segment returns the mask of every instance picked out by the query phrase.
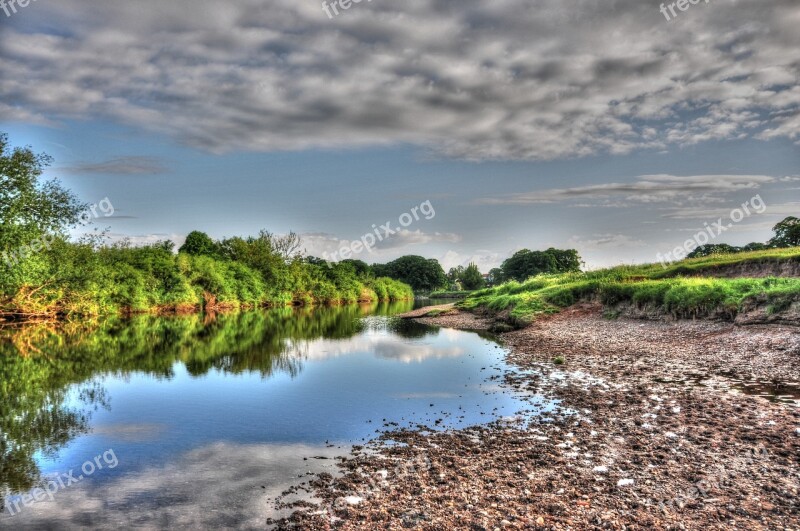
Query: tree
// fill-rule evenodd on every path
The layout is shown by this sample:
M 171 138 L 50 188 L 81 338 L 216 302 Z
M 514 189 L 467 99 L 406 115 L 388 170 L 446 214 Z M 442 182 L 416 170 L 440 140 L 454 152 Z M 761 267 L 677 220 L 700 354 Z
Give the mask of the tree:
M 800 246 L 800 221 L 797 217 L 789 216 L 774 226 L 773 229 L 775 236 L 769 242 L 770 247 L 781 247 L 779 248 Z
M 302 243 L 301 237 L 292 231 L 283 236 L 278 236 L 266 230 L 260 230 L 259 237 L 269 241 L 271 248 L 283 258 L 287 263 L 299 257 L 301 253 Z
M 504 282 L 504 277 L 502 269 L 498 268 L 494 268 L 489 271 L 487 279 L 487 284 L 491 287 L 496 286 Z
M 453 267 L 448 271 L 447 276 L 448 280 L 453 283 L 460 281 L 465 269 L 464 266 L 458 265 L 460 266 Z
M 554 257 L 546 253 L 539 251 L 531 251 L 527 249 L 522 249 L 503 262 L 501 266 L 505 278 L 521 282 L 532 276 L 543 273 L 548 273 L 555 272 L 557 265 Z
M 521 282 L 532 276 L 545 273 L 560 273 L 580 271 L 580 258 L 576 250 L 560 250 L 552 248 L 545 251 L 531 251 L 527 249 L 522 249 L 503 262 L 501 268 L 504 280 L 515 280 Z
M 77 224 L 81 212 L 88 206 L 79 202 L 73 193 L 64 188 L 55 179 L 40 184 L 39 178 L 53 160 L 45 154 L 35 154 L 30 147 L 9 149 L 7 134 L 0 134 L 0 251 L 13 252 L 18 247 L 31 244 L 35 240 L 47 234 L 64 234 L 66 229 Z
M 556 268 L 558 272 L 580 272 L 581 268 L 581 261 L 577 251 L 573 249 L 561 250 L 553 248 L 549 248 L 544 252 L 553 256 L 556 264 Z
M 376 277 L 385 276 L 408 284 L 416 291 L 430 291 L 447 287 L 447 276 L 438 261 L 434 259 L 426 259 L 420 256 L 406 255 L 386 264 L 375 264 L 371 267 Z
M 688 254 L 686 258 L 693 258 L 704 257 L 716 254 L 734 254 L 742 251 L 741 249 L 727 244 L 706 244 L 698 247 Z
M 741 250 L 742 252 L 759 251 L 769 249 L 769 245 L 764 243 L 756 242 L 752 242 L 742 247 Z
M 475 290 L 483 288 L 485 285 L 485 281 L 476 264 L 470 263 L 462 274 L 460 279 L 464 290 Z
M 357 259 L 347 259 L 341 261 L 341 263 L 350 264 L 353 268 L 356 274 L 360 277 L 368 277 L 372 275 L 372 271 L 369 265 L 365 262 L 361 260 Z
M 220 254 L 220 248 L 206 233 L 199 231 L 192 231 L 187 237 L 185 243 L 179 248 L 179 252 L 195 256 L 205 256 L 218 257 Z

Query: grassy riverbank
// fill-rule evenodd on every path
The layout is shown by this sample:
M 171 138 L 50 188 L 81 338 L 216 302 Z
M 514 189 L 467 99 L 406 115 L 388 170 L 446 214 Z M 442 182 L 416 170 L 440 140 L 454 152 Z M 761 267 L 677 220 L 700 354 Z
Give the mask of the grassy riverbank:
M 502 314 L 517 325 L 529 323 L 538 316 L 555 313 L 579 301 L 599 300 L 609 309 L 624 307 L 667 314 L 679 318 L 709 317 L 734 318 L 742 311 L 757 307 L 764 308 L 767 314 L 783 312 L 800 301 L 800 278 L 757 277 L 760 269 L 773 270 L 776 266 L 792 269 L 800 262 L 800 247 L 727 255 L 719 255 L 687 260 L 663 267 L 659 264 L 624 266 L 583 273 L 536 276 L 522 283 L 512 282 L 474 293 L 458 304 L 462 308 Z M 722 276 L 738 276 L 737 272 L 743 273 L 746 278 L 718 278 Z
M 293 305 L 332 305 L 359 302 L 387 301 L 413 299 L 410 286 L 394 280 L 357 273 L 350 264 L 313 263 L 298 257 L 286 259 L 272 250 L 272 243 L 268 238 L 236 239 L 238 256 L 211 256 L 174 253 L 169 243 L 138 247 L 124 245 L 100 246 L 55 239 L 44 249 L 9 268 L 11 274 L 0 277 L 0 315 L 8 318 L 109 315 L 118 313 L 167 312 L 182 312 Z

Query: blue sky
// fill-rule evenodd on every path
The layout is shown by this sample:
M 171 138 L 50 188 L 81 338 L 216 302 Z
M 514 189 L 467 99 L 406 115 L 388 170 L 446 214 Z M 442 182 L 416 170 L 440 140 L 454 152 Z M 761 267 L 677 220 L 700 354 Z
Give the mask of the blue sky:
M 379 249 L 357 256 L 371 263 L 407 254 L 436 257 L 447 267 L 475 260 L 486 271 L 520 248 L 577 247 L 590 267 L 652 260 L 758 193 L 768 209 L 737 224 L 719 240 L 735 244 L 768 240 L 771 226 L 788 214 L 800 215 L 800 89 L 797 58 L 800 9 L 790 1 L 744 1 L 699 5 L 667 23 L 654 5 L 625 1 L 612 4 L 500 1 L 496 4 L 438 1 L 362 4 L 332 20 L 315 7 L 284 2 L 260 3 L 105 3 L 69 0 L 58 5 L 37 2 L 0 22 L 0 127 L 16 145 L 28 144 L 56 158 L 50 172 L 90 203 L 109 197 L 117 212 L 102 221 L 113 238 L 145 242 L 168 238 L 178 242 L 191 230 L 203 230 L 216 237 L 256 233 L 260 229 L 301 233 L 308 254 L 320 255 L 364 234 L 429 200 L 436 210 L 435 218 L 418 220 Z

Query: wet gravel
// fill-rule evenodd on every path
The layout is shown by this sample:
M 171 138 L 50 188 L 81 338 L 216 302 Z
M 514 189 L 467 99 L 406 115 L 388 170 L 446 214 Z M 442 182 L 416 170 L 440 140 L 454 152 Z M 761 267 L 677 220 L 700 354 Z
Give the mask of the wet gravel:
M 753 529 L 800 530 L 800 407 L 792 399 L 792 385 L 800 374 L 800 329 L 774 326 L 737 327 L 730 324 L 702 321 L 669 322 L 603 319 L 599 306 L 583 305 L 539 321 L 525 329 L 501 335 L 509 361 L 518 368 L 504 375 L 505 384 L 523 395 L 555 397 L 561 401 L 558 412 L 542 416 L 521 416 L 481 427 L 434 433 L 423 428 L 389 432 L 341 461 L 341 476 L 317 475 L 307 487 L 320 503 L 292 505 L 288 495 L 277 503 L 296 509 L 289 518 L 268 523 L 277 529 Z M 472 330 L 490 327 L 491 321 L 456 311 L 422 322 Z M 772 383 L 787 394 L 782 402 L 748 394 L 748 382 Z

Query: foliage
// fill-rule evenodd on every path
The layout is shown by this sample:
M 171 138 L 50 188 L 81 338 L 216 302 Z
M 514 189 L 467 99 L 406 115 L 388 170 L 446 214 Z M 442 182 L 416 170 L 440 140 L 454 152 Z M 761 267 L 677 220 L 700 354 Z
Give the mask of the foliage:
M 800 262 L 800 249 L 778 249 L 728 255 L 714 255 L 681 262 L 665 269 L 656 263 L 637 266 L 625 266 L 583 273 L 542 274 L 522 282 L 511 281 L 497 287 L 474 292 L 458 305 L 467 309 L 483 308 L 496 313 L 506 312 L 509 319 L 517 324 L 526 324 L 538 316 L 557 312 L 564 308 L 581 301 L 598 300 L 610 307 L 621 304 L 628 304 L 640 308 L 648 308 L 682 318 L 710 316 L 732 318 L 745 307 L 761 305 L 778 312 L 800 301 L 800 278 L 713 278 L 714 273 L 721 267 L 772 262 Z
M 386 264 L 373 264 L 372 269 L 375 276 L 383 276 L 398 280 L 411 286 L 415 292 L 420 291 L 430 291 L 447 287 L 447 276 L 438 261 L 434 259 L 427 259 L 420 256 L 407 255 Z
M 464 290 L 476 290 L 485 287 L 485 281 L 476 264 L 470 263 L 461 275 L 460 279 Z
M 789 216 L 774 226 L 772 231 L 776 234 L 767 243 L 753 242 L 741 247 L 732 246 L 724 243 L 720 244 L 707 244 L 699 246 L 687 255 L 687 258 L 698 258 L 716 255 L 721 255 L 752 252 L 753 251 L 761 251 L 773 248 L 787 248 L 800 246 L 800 219 L 792 216 Z
M 531 251 L 527 249 L 522 249 L 503 262 L 500 268 L 502 280 L 515 280 L 521 282 L 532 276 L 543 274 L 575 272 L 580 271 L 580 258 L 576 250 L 561 250 L 550 248 L 545 251 Z
M 793 247 L 800 246 L 800 221 L 797 217 L 789 216 L 774 226 L 773 229 L 775 236 L 770 240 L 769 245 L 775 247 Z
M 377 278 L 364 262 L 354 260 L 332 265 L 322 260 L 305 260 L 300 256 L 301 242 L 296 233 L 280 236 L 262 229 L 256 237 L 236 237 L 215 241 L 204 232 L 192 231 L 176 255 L 170 241 L 136 247 L 125 241 L 109 245 L 100 237 L 87 236 L 77 242 L 68 241 L 65 230 L 83 220 L 80 211 L 86 207 L 78 202 L 73 194 L 54 181 L 40 183 L 39 179 L 50 160 L 46 155 L 37 155 L 28 148 L 9 149 L 7 136 L 0 134 L 0 271 L 0 315 L 33 316 L 94 316 L 118 312 L 183 311 L 205 308 L 210 310 L 271 305 L 302 304 L 333 304 L 413 298 L 411 287 L 390 279 Z
M 188 254 L 194 256 L 203 256 L 218 257 L 220 253 L 219 247 L 206 233 L 199 231 L 192 231 L 187 236 L 184 244 L 180 247 L 179 252 Z

